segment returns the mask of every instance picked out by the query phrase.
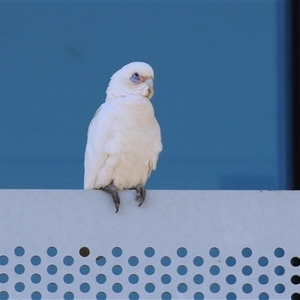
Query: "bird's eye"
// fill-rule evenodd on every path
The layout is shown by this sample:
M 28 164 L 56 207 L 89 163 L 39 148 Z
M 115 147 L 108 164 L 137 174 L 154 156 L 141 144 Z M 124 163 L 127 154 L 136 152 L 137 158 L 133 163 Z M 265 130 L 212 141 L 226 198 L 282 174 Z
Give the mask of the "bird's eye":
M 141 81 L 140 75 L 136 72 L 134 73 L 133 73 L 130 79 L 132 82 L 137 83 Z

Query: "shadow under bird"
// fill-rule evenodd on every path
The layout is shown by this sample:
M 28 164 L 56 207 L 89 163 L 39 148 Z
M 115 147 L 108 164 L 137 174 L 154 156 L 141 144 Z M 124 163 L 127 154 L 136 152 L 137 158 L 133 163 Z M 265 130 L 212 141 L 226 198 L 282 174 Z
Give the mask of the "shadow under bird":
M 143 62 L 133 62 L 124 66 L 112 76 L 106 91 L 107 96 L 105 101 L 98 109 L 88 128 L 84 165 L 84 189 L 98 189 L 110 193 L 115 204 L 116 212 L 118 212 L 120 204 L 120 199 L 117 190 L 136 189 L 136 199 L 139 203 L 139 207 L 144 202 L 146 195 L 145 184 L 153 169 L 155 170 L 159 154 L 162 150 L 160 127 L 155 117 L 153 107 L 150 101 L 154 93 L 153 83 L 154 77 L 154 73 L 151 66 Z

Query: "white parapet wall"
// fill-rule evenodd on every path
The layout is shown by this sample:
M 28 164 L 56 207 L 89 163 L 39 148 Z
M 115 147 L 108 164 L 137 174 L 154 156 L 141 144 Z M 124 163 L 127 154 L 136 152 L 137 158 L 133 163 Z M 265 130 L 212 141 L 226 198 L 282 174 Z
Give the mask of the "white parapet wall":
M 121 202 L 120 211 L 116 214 L 111 196 L 101 191 L 67 190 L 0 190 L 0 299 L 233 299 L 300 299 L 300 192 L 290 191 L 148 191 L 145 203 L 140 207 L 135 203 L 135 191 L 120 191 Z

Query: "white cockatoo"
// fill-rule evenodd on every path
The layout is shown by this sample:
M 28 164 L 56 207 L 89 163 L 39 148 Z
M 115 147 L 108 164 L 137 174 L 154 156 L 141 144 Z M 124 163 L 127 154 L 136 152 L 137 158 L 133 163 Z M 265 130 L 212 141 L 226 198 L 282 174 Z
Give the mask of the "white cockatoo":
M 111 78 L 106 92 L 107 96 L 105 102 L 98 109 L 88 128 L 87 141 L 84 165 L 85 170 L 84 175 L 84 189 L 100 189 L 111 194 L 118 213 L 120 202 L 117 190 L 132 189 L 137 190 L 136 199 L 139 203 L 139 207 L 144 201 L 146 195 L 145 184 L 152 171 L 155 170 L 159 154 L 162 150 L 160 127 L 154 115 L 154 110 L 150 100 L 154 92 L 153 86 L 154 74 L 153 70 L 150 65 L 143 62 L 133 62 L 126 65 L 114 74 Z

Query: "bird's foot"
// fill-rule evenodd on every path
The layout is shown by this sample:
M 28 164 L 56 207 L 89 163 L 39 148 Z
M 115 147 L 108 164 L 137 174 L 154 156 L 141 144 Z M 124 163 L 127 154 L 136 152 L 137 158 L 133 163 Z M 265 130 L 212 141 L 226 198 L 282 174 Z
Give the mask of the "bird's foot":
M 111 184 L 107 186 L 100 189 L 102 190 L 110 194 L 111 194 L 112 197 L 115 205 L 116 210 L 116 214 L 119 210 L 120 202 L 120 200 L 116 187 L 112 184 Z
M 146 191 L 145 187 L 141 184 L 140 184 L 136 186 L 135 189 L 137 192 L 136 197 L 136 201 L 140 202 L 139 203 L 138 207 L 139 206 L 141 206 L 145 200 L 146 195 Z

